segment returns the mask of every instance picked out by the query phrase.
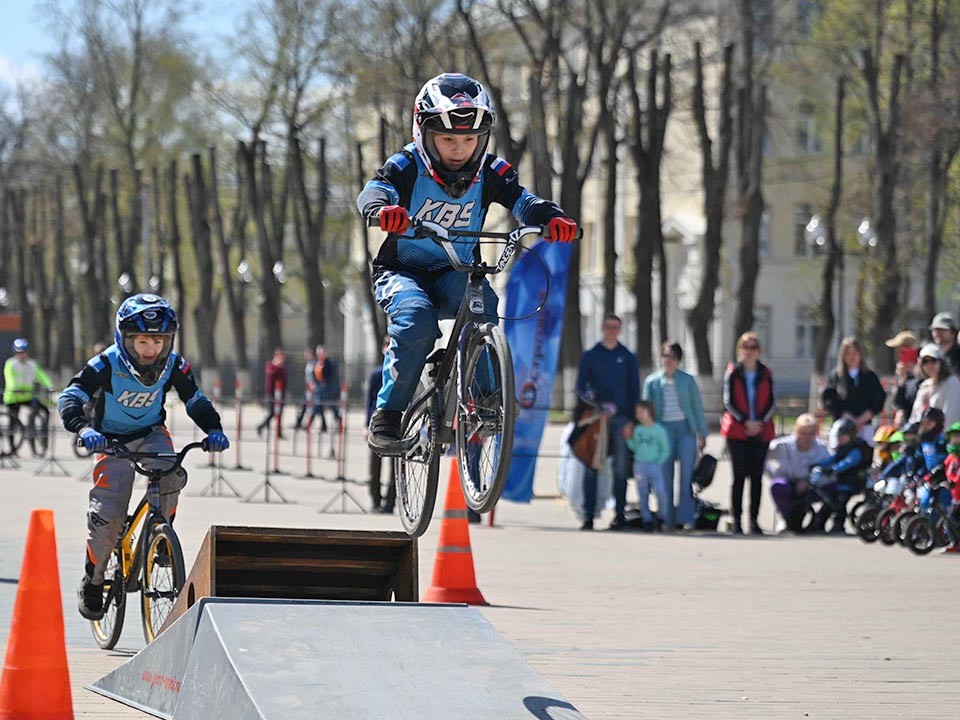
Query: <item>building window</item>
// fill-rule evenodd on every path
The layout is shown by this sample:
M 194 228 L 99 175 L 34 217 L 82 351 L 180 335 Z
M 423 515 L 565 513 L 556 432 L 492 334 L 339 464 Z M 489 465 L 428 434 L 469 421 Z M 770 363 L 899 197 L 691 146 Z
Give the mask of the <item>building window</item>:
M 794 256 L 810 258 L 821 256 L 826 252 L 826 247 L 821 245 L 811 244 L 807 242 L 805 231 L 807 225 L 812 217 L 813 211 L 811 205 L 804 203 L 795 206 L 794 232 Z
M 822 145 L 818 134 L 814 117 L 810 114 L 806 113 L 801 109 L 801 113 L 797 120 L 796 141 L 799 155 L 815 156 L 820 155 L 822 150 Z
M 772 316 L 772 308 L 768 305 L 757 305 L 754 309 L 754 320 L 752 330 L 759 338 L 762 350 L 765 354 L 770 355 L 770 331 Z
M 822 329 L 818 317 L 817 309 L 809 306 L 798 306 L 796 310 L 795 323 L 795 355 L 797 359 L 810 360 L 814 358 L 815 350 Z
M 770 254 L 770 221 L 771 215 L 769 206 L 766 206 L 761 216 L 758 236 L 759 254 L 762 257 L 768 257 Z
M 802 38 L 806 38 L 810 36 L 813 28 L 815 8 L 815 4 L 814 0 L 797 0 L 797 33 Z

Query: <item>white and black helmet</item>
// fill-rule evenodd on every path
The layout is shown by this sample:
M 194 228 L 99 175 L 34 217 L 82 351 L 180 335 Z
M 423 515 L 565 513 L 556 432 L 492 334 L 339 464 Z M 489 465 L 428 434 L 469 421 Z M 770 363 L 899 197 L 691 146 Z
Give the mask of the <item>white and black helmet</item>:
M 413 136 L 418 153 L 434 179 L 442 185 L 451 197 L 461 197 L 479 174 L 489 141 L 490 133 L 496 122 L 496 114 L 491 100 L 483 86 L 476 80 L 458 73 L 444 73 L 433 78 L 423 85 L 416 98 L 413 116 Z M 440 161 L 433 137 L 433 133 L 450 134 L 478 135 L 479 139 L 476 150 L 464 166 L 455 171 L 447 170 Z

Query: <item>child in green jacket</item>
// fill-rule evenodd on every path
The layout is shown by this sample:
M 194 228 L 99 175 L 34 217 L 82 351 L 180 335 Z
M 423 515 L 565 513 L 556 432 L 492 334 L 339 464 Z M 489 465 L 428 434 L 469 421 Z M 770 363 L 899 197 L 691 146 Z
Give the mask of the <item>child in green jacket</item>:
M 654 407 L 650 401 L 640 401 L 635 408 L 636 424 L 631 438 L 625 442 L 633 454 L 634 460 L 633 473 L 637 483 L 643 527 L 644 531 L 649 532 L 653 530 L 653 517 L 649 505 L 649 495 L 652 488 L 657 497 L 660 520 L 665 521 L 662 510 L 668 506 L 661 465 L 669 458 L 669 441 L 664 427 L 654 422 Z

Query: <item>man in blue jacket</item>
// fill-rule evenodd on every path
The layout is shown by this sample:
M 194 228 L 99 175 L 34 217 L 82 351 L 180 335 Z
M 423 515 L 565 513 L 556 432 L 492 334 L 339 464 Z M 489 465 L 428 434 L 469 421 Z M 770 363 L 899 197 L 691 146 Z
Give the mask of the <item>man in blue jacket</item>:
M 612 458 L 616 515 L 609 529 L 617 531 L 625 529 L 626 486 L 629 473 L 629 451 L 625 442 L 632 434 L 635 408 L 640 398 L 640 376 L 638 362 L 634 354 L 618 341 L 622 325 L 620 317 L 610 314 L 603 319 L 602 340 L 584 354 L 580 362 L 576 386 L 578 396 L 590 403 L 600 407 L 610 415 L 609 430 L 609 447 Z M 584 481 L 584 522 L 581 529 L 592 530 L 597 488 L 597 469 L 587 468 Z

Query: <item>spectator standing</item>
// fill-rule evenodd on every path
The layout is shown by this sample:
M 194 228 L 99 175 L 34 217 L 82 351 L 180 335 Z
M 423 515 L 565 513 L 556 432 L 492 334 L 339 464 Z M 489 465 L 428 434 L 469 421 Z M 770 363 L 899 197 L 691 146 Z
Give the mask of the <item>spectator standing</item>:
M 837 368 L 829 377 L 822 396 L 822 402 L 835 421 L 830 433 L 829 448 L 835 448 L 837 424 L 844 419 L 851 419 L 856 426 L 861 438 L 872 446 L 874 433 L 873 418 L 882 412 L 886 396 L 879 379 L 875 372 L 870 369 L 865 360 L 862 346 L 859 340 L 851 335 L 842 340 L 839 348 Z
M 609 529 L 617 531 L 626 529 L 625 514 L 627 478 L 630 470 L 626 439 L 632 435 L 634 410 L 639 398 L 640 383 L 639 366 L 634 354 L 619 342 L 622 321 L 617 315 L 606 315 L 602 325 L 602 340 L 584 354 L 580 361 L 576 386 L 577 395 L 601 408 L 610 415 L 609 427 L 609 452 L 613 459 L 613 473 L 616 514 Z M 596 468 L 588 468 L 585 473 L 584 488 L 584 521 L 582 529 L 593 530 L 593 513 L 596 502 L 597 472 Z
M 885 342 L 886 346 L 897 351 L 897 359 L 895 371 L 897 387 L 894 395 L 893 404 L 895 409 L 894 424 L 899 427 L 910 416 L 920 382 L 916 375 L 918 357 L 917 340 L 913 333 L 907 331 L 903 331 Z
M 328 356 L 324 346 L 320 345 L 316 347 L 316 359 L 313 370 L 313 406 L 312 415 L 320 417 L 321 425 L 320 432 L 328 433 L 328 426 L 326 420 L 326 408 L 330 407 L 332 416 L 331 429 L 336 429 L 339 413 L 337 404 L 339 397 L 339 386 L 337 370 L 334 361 Z
M 652 488 L 658 501 L 658 514 L 662 523 L 664 516 L 663 510 L 667 503 L 663 480 L 662 467 L 669 455 L 670 449 L 666 431 L 654 421 L 654 407 L 650 401 L 640 401 L 636 408 L 636 421 L 632 437 L 626 441 L 627 445 L 634 457 L 633 473 L 636 480 L 643 527 L 644 531 L 649 532 L 653 529 L 653 517 L 649 507 L 649 495 Z
M 265 364 L 265 379 L 264 392 L 266 399 L 268 411 L 267 415 L 257 428 L 258 436 L 262 435 L 263 431 L 268 428 L 272 420 L 279 413 L 282 417 L 283 401 L 287 388 L 287 370 L 285 361 L 286 355 L 282 347 L 274 348 L 273 357 Z M 280 397 L 279 408 L 275 400 L 275 395 L 279 392 Z
M 918 421 L 927 407 L 933 407 L 943 411 L 946 426 L 960 421 L 960 380 L 950 370 L 938 345 L 931 343 L 922 348 L 920 354 L 920 366 L 923 379 L 919 387 L 910 417 L 910 421 Z
M 382 457 L 375 451 L 369 448 L 369 488 L 372 512 L 377 513 L 392 514 L 394 510 L 396 497 L 396 484 L 395 465 L 391 458 L 387 458 L 390 471 L 389 483 L 386 498 L 383 498 L 381 485 L 382 469 Z M 391 344 L 388 336 L 384 338 L 380 363 L 369 376 L 367 388 L 366 423 L 363 433 L 366 441 L 370 420 L 376 408 L 377 397 L 382 387 L 383 379 L 383 357 Z
M 311 405 L 313 386 L 313 375 L 316 358 L 313 348 L 308 347 L 303 350 L 304 364 L 304 395 L 303 402 L 299 409 L 296 421 L 291 429 L 298 430 L 303 428 L 303 421 L 306 414 Z
M 693 530 L 695 517 L 695 505 L 692 493 L 692 478 L 698 452 L 702 450 L 706 442 L 707 428 L 700 392 L 695 379 L 691 374 L 679 369 L 684 354 L 679 343 L 671 340 L 664 343 L 661 348 L 662 369 L 647 378 L 643 386 L 643 399 L 653 403 L 656 422 L 664 427 L 670 443 L 670 453 L 663 465 L 664 487 L 667 501 L 663 509 L 667 529 L 672 529 L 676 524 L 688 530 Z M 680 465 L 679 502 L 674 507 L 674 465 L 678 460 Z
M 749 533 L 757 535 L 763 534 L 758 521 L 762 490 L 762 478 L 768 443 L 776 436 L 772 420 L 775 409 L 775 399 L 772 373 L 759 359 L 761 348 L 758 335 L 746 331 L 737 341 L 737 362 L 728 364 L 723 381 L 723 398 L 724 412 L 721 422 L 721 432 L 726 439 L 733 468 L 733 480 L 731 502 L 732 534 L 743 534 L 742 519 L 742 496 L 746 478 L 750 478 L 750 512 Z
M 804 413 L 797 417 L 792 435 L 778 437 L 770 443 L 766 458 L 765 469 L 770 481 L 770 491 L 771 497 L 780 514 L 790 527 L 791 519 L 791 508 L 796 502 L 809 488 L 808 481 L 811 467 L 828 459 L 830 455 L 828 448 L 817 436 L 816 417 L 810 413 Z
M 957 322 L 951 314 L 946 312 L 941 312 L 934 317 L 929 327 L 933 341 L 940 349 L 943 354 L 950 371 L 955 375 L 960 375 L 960 346 L 957 342 L 958 330 Z

